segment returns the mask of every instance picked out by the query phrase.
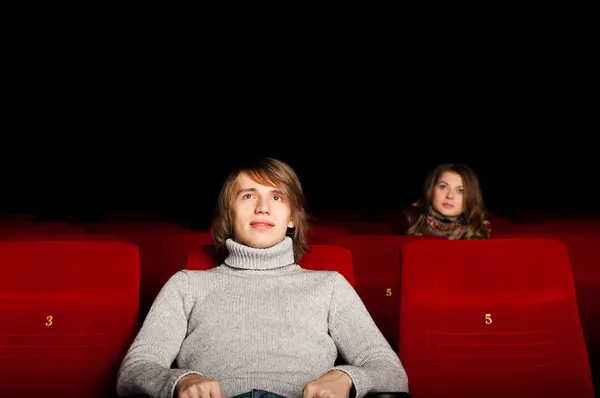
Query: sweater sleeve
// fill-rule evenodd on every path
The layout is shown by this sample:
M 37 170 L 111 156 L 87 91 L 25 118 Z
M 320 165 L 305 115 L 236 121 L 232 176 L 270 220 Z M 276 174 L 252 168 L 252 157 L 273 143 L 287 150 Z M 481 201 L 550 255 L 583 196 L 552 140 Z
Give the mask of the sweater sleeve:
M 364 304 L 354 289 L 344 277 L 339 273 L 335 275 L 329 321 L 330 333 L 346 363 L 345 365 L 336 366 L 329 370 L 341 370 L 350 376 L 356 390 L 356 398 L 360 398 L 369 392 L 408 392 L 408 378 L 402 363 L 372 319 Z
M 184 369 L 171 369 L 171 365 L 177 356 L 187 332 L 188 319 L 192 306 L 189 290 L 188 277 L 185 272 L 179 271 L 171 277 L 158 294 L 139 332 L 127 352 L 119 370 L 117 381 L 117 393 L 121 396 L 145 395 L 158 398 L 172 398 L 175 387 L 180 378 L 191 373 L 201 374 L 195 371 Z

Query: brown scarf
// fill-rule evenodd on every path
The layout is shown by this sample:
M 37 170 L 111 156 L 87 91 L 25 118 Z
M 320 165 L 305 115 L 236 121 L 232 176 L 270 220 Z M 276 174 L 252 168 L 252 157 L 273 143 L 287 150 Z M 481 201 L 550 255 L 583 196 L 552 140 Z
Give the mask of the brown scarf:
M 424 235 L 442 236 L 452 240 L 464 239 L 465 234 L 468 228 L 468 224 L 466 218 L 462 214 L 455 220 L 451 220 L 447 218 L 435 211 L 430 206 L 426 219 L 427 223 L 424 231 Z

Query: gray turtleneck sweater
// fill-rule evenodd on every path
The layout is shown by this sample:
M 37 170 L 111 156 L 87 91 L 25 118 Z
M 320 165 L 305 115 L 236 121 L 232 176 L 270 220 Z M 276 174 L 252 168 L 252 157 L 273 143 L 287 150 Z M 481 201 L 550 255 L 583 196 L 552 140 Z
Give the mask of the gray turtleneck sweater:
M 340 370 L 351 376 L 358 398 L 370 391 L 408 391 L 407 375 L 398 357 L 376 326 L 356 292 L 343 276 L 337 272 L 305 270 L 294 263 L 292 240 L 287 236 L 282 242 L 268 249 L 251 248 L 229 240 L 225 243 L 230 254 L 222 265 L 207 271 L 182 270 L 171 277 L 158 295 L 137 336 L 126 354 L 118 374 L 117 391 L 120 396 L 143 394 L 155 397 L 172 398 L 177 382 L 186 374 L 197 373 L 220 381 L 223 394 L 226 398 L 255 389 L 267 390 L 292 398 L 300 398 L 307 383 L 317 379 L 330 370 Z M 339 352 L 347 364 L 333 366 Z

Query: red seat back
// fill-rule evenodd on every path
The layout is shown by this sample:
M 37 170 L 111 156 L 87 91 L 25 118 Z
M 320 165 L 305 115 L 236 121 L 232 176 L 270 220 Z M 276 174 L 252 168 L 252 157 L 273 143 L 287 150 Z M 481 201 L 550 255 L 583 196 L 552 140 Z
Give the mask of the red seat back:
M 135 244 L 139 247 L 140 255 L 141 279 L 140 308 L 140 324 L 142 323 L 153 302 L 163 286 L 174 273 L 185 268 L 189 248 L 212 242 L 212 238 L 207 231 L 199 232 L 187 229 L 175 224 L 148 222 L 122 222 L 118 223 L 93 223 L 83 224 L 92 235 L 99 234 L 113 234 L 128 242 Z
M 411 242 L 403 250 L 402 290 L 400 320 L 400 354 L 411 380 L 411 391 L 414 396 L 437 397 L 556 397 L 560 396 L 593 397 L 590 369 L 580 324 L 567 249 L 563 243 L 550 239 L 493 239 L 481 241 L 450 241 L 446 240 Z
M 580 318 L 589 358 L 592 374 L 600 374 L 600 268 L 599 264 L 600 254 L 600 234 L 588 234 L 566 233 L 558 234 L 542 233 L 538 234 L 528 233 L 524 234 L 498 234 L 495 238 L 514 238 L 527 239 L 550 238 L 566 243 L 570 260 Z M 600 388 L 600 377 L 596 377 L 595 389 Z
M 307 236 L 308 243 L 311 245 L 320 244 L 326 244 L 328 240 L 331 236 L 346 235 L 349 233 L 346 230 L 340 227 L 331 225 L 312 225 L 309 230 Z
M 396 234 L 397 230 L 392 222 L 380 221 L 356 221 L 354 222 L 336 222 L 334 226 L 342 228 L 349 234 L 358 235 L 392 235 Z
M 354 287 L 355 285 L 355 279 L 351 252 L 345 248 L 335 245 L 324 244 L 320 245 L 311 245 L 311 252 L 305 254 L 299 264 L 304 268 L 312 270 L 319 270 L 336 271 L 343 275 L 348 282 Z
M 394 350 L 398 353 L 399 329 L 398 331 L 400 300 L 401 250 L 407 243 L 415 240 L 436 239 L 444 239 L 439 237 L 427 237 L 396 235 L 346 235 L 332 237 L 327 241 L 333 245 L 337 245 L 348 249 L 351 253 L 357 291 L 375 322 Z
M 115 395 L 116 375 L 119 365 L 137 330 L 139 287 L 139 263 L 137 246 L 119 241 L 83 241 L 0 242 L 0 263 L 2 270 L 0 281 L 0 358 L 1 390 L 3 396 L 68 397 L 107 397 Z

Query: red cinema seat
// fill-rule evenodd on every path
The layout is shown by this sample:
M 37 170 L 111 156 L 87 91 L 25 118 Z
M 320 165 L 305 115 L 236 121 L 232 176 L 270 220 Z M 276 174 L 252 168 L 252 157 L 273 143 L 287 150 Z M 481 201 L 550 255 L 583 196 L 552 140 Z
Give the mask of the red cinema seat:
M 189 248 L 187 258 L 185 269 L 192 270 L 207 270 L 213 268 L 218 265 L 217 262 L 217 256 L 215 248 L 213 245 L 201 245 L 201 246 Z
M 8 397 L 112 397 L 116 395 L 116 377 L 119 365 L 137 331 L 139 284 L 139 263 L 137 247 L 129 243 L 117 241 L 81 241 L 0 242 L 0 263 L 2 270 L 0 281 L 0 395 Z
M 335 223 L 335 226 L 342 228 L 349 234 L 358 235 L 395 235 L 397 232 L 397 228 L 394 227 L 393 223 L 384 221 L 357 221 L 355 222 L 341 222 Z
M 354 287 L 355 285 L 355 280 L 353 267 L 352 256 L 350 251 L 340 246 L 322 244 L 320 245 L 311 245 L 311 252 L 305 254 L 299 264 L 302 268 L 313 270 L 317 270 L 336 271 L 343 275 L 348 282 Z
M 93 236 L 97 234 L 115 234 L 125 241 L 130 242 L 138 246 L 140 254 L 141 279 L 140 302 L 140 323 L 141 325 L 154 300 L 164 285 L 173 274 L 185 267 L 189 248 L 211 243 L 212 239 L 208 231 L 199 232 L 184 228 L 175 224 L 146 222 L 133 222 L 129 223 L 89 223 L 84 226 Z
M 352 257 L 350 251 L 342 247 L 331 245 L 311 245 L 311 252 L 304 255 L 299 265 L 306 269 L 336 271 L 343 275 L 354 288 L 355 281 L 352 263 Z M 193 270 L 205 270 L 213 268 L 218 265 L 216 252 L 213 245 L 203 245 L 197 247 L 191 248 L 188 253 L 188 257 L 186 269 Z
M 333 236 L 348 235 L 348 232 L 344 229 L 340 227 L 331 225 L 312 225 L 309 230 L 307 236 L 307 240 L 310 245 L 322 244 L 326 244 L 329 238 Z
M 340 246 L 348 249 L 351 253 L 357 293 L 358 293 L 378 327 L 395 351 L 398 352 L 399 330 L 400 286 L 401 266 L 401 250 L 407 243 L 415 240 L 436 239 L 444 239 L 439 237 L 429 237 L 398 235 L 344 235 L 332 237 L 328 240 L 329 244 Z
M 600 221 L 596 220 L 579 220 L 576 219 L 572 220 L 566 220 L 549 222 L 548 224 L 553 232 L 564 233 L 571 233 L 578 234 L 576 233 L 589 234 L 600 234 Z
M 550 220 L 536 224 L 517 224 L 506 233 L 517 234 L 581 234 L 600 234 L 600 223 L 596 220 L 585 220 L 570 219 L 566 220 Z
M 589 364 L 579 319 L 569 257 L 564 243 L 551 239 L 492 239 L 481 241 L 450 241 L 446 240 L 411 242 L 403 249 L 403 264 L 400 321 L 400 355 L 410 378 L 411 394 L 415 397 L 473 398 L 477 397 L 496 398 L 565 397 L 594 398 Z
M 582 328 L 586 343 L 590 365 L 595 381 L 594 387 L 597 392 L 600 386 L 600 267 L 598 266 L 600 257 L 600 234 L 586 234 L 565 233 L 561 234 L 511 234 L 497 235 L 496 238 L 519 238 L 523 239 L 552 238 L 565 243 L 569 253 L 578 307 Z

